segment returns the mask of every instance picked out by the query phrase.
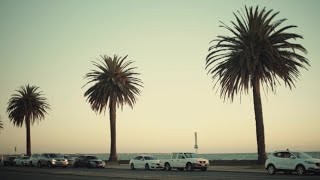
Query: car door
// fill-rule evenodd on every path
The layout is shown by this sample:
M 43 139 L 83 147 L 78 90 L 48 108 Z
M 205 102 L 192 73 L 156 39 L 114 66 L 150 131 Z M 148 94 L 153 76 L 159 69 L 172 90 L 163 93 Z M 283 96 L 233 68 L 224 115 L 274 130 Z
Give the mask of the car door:
M 282 152 L 281 161 L 281 169 L 287 170 L 291 168 L 289 166 L 290 162 L 292 162 L 292 159 L 290 159 L 290 154 L 292 153 L 288 152 Z
M 137 162 L 137 167 L 140 168 L 144 168 L 144 158 L 141 156 L 139 156 Z
M 287 161 L 286 168 L 286 169 L 291 170 L 295 170 L 296 166 L 295 168 L 297 161 L 296 163 L 297 159 L 297 158 L 293 153 L 289 152 L 287 153 L 289 153 L 289 157 Z
M 284 157 L 283 153 L 285 152 L 277 152 L 273 154 L 274 157 L 272 159 L 274 164 L 277 169 L 283 169 L 285 166 L 285 162 L 283 161 L 285 161 L 283 157 Z
M 81 162 L 82 156 L 78 156 L 75 160 L 75 164 L 76 168 L 77 166 L 81 166 Z
M 171 160 L 171 164 L 170 162 L 171 167 L 176 168 L 177 166 L 177 162 L 178 154 L 180 153 L 172 153 Z
M 81 166 L 87 166 L 87 163 L 88 159 L 87 158 L 89 157 L 85 156 L 84 157 L 80 159 L 80 162 Z
M 46 154 L 42 154 L 39 159 L 39 160 L 41 164 L 45 164 L 45 162 Z
M 185 167 L 185 161 L 186 157 L 185 157 L 184 153 L 179 153 L 178 156 L 176 164 L 177 164 L 177 167 Z

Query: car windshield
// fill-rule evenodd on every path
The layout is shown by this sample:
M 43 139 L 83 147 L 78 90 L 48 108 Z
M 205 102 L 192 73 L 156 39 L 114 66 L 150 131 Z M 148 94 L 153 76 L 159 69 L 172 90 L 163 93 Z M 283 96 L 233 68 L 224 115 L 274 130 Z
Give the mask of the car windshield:
M 29 157 L 24 157 L 21 159 L 29 159 Z
M 62 158 L 64 157 L 60 154 L 50 154 L 48 155 L 52 158 Z
M 87 156 L 87 159 L 99 159 L 95 156 Z
M 150 156 L 144 156 L 144 159 L 147 160 L 159 160 L 157 158 Z
M 186 158 L 196 158 L 196 155 L 193 153 L 184 153 Z
M 298 158 L 304 159 L 308 159 L 313 158 L 311 156 L 305 153 L 301 152 L 293 152 L 294 155 Z

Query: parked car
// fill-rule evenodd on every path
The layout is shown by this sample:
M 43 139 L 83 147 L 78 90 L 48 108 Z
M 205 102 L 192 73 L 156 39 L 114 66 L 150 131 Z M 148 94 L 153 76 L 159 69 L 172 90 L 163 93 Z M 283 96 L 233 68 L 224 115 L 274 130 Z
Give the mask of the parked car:
M 14 166 L 15 165 L 14 160 L 18 157 L 14 156 L 8 156 L 4 158 L 4 166 Z
M 104 168 L 106 164 L 105 162 L 95 156 L 89 155 L 85 155 L 83 156 L 79 156 L 74 163 L 74 167 L 80 167 L 97 168 Z
M 268 158 L 265 163 L 265 168 L 267 169 L 268 173 L 272 175 L 279 171 L 282 171 L 286 173 L 297 172 L 298 175 L 302 175 L 306 173 L 306 172 L 310 172 L 319 173 L 320 171 L 320 159 L 316 159 L 305 153 L 301 152 L 292 152 L 288 150 L 284 151 L 276 151 L 272 153 L 268 156 Z
M 38 154 L 33 154 L 30 158 L 30 165 L 32 166 L 36 166 L 39 160 L 40 155 Z
M 18 166 L 29 166 L 30 164 L 30 157 L 26 156 L 22 156 L 15 159 L 15 165 Z
M 73 167 L 74 165 L 74 163 L 76 159 L 76 157 L 72 157 L 68 155 L 63 155 L 66 160 L 67 158 L 68 162 L 68 166 Z
M 161 166 L 164 167 L 165 170 L 170 170 L 173 168 L 183 171 L 185 169 L 188 171 L 192 171 L 195 169 L 201 169 L 201 171 L 207 171 L 207 169 L 210 164 L 209 165 L 209 160 L 201 158 L 197 158 L 195 154 L 193 153 L 179 152 L 177 153 L 172 153 L 171 158 L 171 159 L 160 160 L 161 162 Z
M 160 160 L 157 158 L 152 156 L 146 155 L 140 155 L 130 160 L 129 165 L 130 169 L 133 170 L 137 168 L 141 168 L 146 170 L 155 169 L 160 169 L 164 168 L 160 165 Z
M 37 163 L 39 168 L 41 168 L 43 166 L 47 166 L 49 168 L 53 168 L 58 166 L 60 167 L 64 167 L 64 168 L 68 167 L 68 160 L 63 157 L 63 155 L 55 153 L 43 153 L 45 154 L 41 154 L 41 156 L 39 158 L 38 163 Z

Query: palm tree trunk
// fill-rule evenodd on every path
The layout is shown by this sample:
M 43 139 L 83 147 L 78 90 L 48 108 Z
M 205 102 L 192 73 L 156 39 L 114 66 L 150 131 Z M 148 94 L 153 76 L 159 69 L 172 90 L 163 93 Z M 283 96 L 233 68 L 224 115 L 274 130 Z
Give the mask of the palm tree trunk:
M 258 164 L 264 164 L 265 160 L 266 160 L 265 141 L 264 130 L 263 115 L 261 99 L 260 92 L 260 84 L 259 79 L 255 79 L 252 81 L 253 89 L 254 108 L 255 112 L 256 128 L 256 133 L 258 152 Z
M 31 155 L 31 139 L 30 124 L 30 118 L 28 115 L 26 118 L 26 152 L 27 150 L 26 155 L 30 157 Z
M 109 160 L 110 162 L 114 162 L 118 161 L 116 149 L 116 101 L 111 98 L 109 105 L 110 115 L 110 126 L 111 140 L 110 155 Z

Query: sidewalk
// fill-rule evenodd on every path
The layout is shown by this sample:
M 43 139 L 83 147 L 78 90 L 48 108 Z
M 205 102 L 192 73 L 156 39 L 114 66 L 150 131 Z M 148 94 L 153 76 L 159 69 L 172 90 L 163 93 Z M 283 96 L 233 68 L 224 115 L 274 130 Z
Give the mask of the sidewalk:
M 215 166 L 213 165 L 208 167 L 208 171 L 212 171 L 229 172 L 236 172 L 253 173 L 267 173 L 267 172 L 264 168 L 264 166 Z M 106 168 L 111 169 L 130 169 L 129 165 L 127 164 L 122 164 L 118 165 L 106 165 L 105 169 Z

